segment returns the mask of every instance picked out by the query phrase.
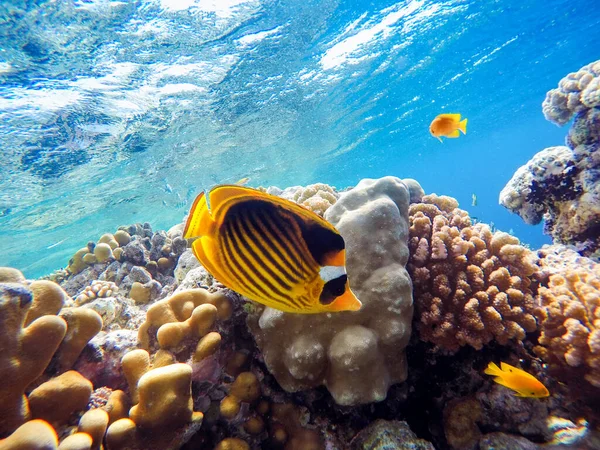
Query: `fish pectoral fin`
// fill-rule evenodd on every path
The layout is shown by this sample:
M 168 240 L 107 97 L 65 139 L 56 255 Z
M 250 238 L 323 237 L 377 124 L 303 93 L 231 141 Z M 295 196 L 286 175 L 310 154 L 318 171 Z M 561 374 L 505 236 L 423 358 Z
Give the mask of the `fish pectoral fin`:
M 214 221 L 208 207 L 205 193 L 201 192 L 196 198 L 189 213 L 183 233 L 183 237 L 186 239 L 207 235 L 214 229 Z
M 439 136 L 437 136 L 437 139 L 441 142 L 439 143 L 443 143 L 443 141 L 441 137 Z
M 513 388 L 504 378 L 500 377 L 496 377 L 493 381 L 500 385 L 508 388 L 514 390 Z
M 460 135 L 460 133 L 458 129 L 456 130 L 455 130 L 446 136 L 446 137 L 451 138 L 458 138 Z

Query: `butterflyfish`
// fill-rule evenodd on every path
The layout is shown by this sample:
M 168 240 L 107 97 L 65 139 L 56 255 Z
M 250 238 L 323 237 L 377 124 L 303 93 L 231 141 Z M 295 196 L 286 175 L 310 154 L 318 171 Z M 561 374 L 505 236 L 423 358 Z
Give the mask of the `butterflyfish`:
M 222 284 L 254 301 L 285 312 L 310 313 L 353 311 L 360 309 L 361 303 L 350 289 L 345 267 L 345 244 L 343 238 L 333 226 L 315 213 L 290 201 L 250 188 L 237 185 L 222 185 L 214 188 L 208 193 L 210 209 L 204 192 L 197 197 L 190 211 L 183 234 L 184 238 L 201 237 L 193 242 L 192 249 L 199 262 Z
M 440 114 L 430 124 L 430 134 L 442 142 L 441 137 L 454 138 L 458 138 L 461 132 L 466 135 L 467 118 L 461 120 L 461 114 Z
M 494 381 L 499 384 L 515 391 L 517 396 L 522 397 L 541 398 L 550 396 L 548 389 L 536 378 L 532 375 L 520 369 L 503 362 L 500 363 L 502 367 L 499 367 L 491 361 L 483 373 L 494 376 Z

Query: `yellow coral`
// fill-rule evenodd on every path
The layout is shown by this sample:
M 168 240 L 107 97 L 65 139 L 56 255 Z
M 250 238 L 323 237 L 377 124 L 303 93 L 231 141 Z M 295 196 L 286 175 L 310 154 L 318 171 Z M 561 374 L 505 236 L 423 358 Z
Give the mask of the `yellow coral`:
M 6 439 L 0 439 L 0 448 L 3 450 L 53 450 L 58 448 L 58 439 L 54 428 L 46 422 L 42 420 L 32 420 L 23 424 L 17 429 Z
M 138 383 L 138 389 L 139 403 L 131 408 L 129 416 L 139 427 L 152 429 L 183 425 L 191 421 L 202 421 L 203 413 L 194 413 L 193 408 L 193 402 L 191 394 L 191 382 L 192 368 L 186 364 L 173 364 L 168 366 L 150 370 L 141 377 Z
M 53 378 L 37 387 L 29 394 L 28 399 L 31 410 L 32 417 L 45 420 L 51 423 L 65 423 L 73 412 L 81 410 L 85 408 L 92 392 L 92 383 L 76 371 L 68 371 L 57 377 Z
M 158 329 L 167 324 L 175 324 L 179 322 L 185 322 L 192 317 L 194 311 L 199 305 L 209 304 L 215 306 L 217 310 L 216 317 L 222 320 L 229 318 L 231 311 L 231 307 L 229 299 L 222 293 L 210 293 L 203 289 L 193 289 L 179 292 L 164 300 L 158 301 L 149 308 L 146 315 L 146 320 L 141 326 L 138 333 L 138 339 L 141 347 L 145 349 L 150 349 L 150 330 L 153 328 Z
M 0 348 L 4 350 L 0 355 L 0 377 L 3 381 L 0 385 L 0 396 L 3 405 L 0 409 L 0 435 L 12 432 L 20 425 L 30 418 L 30 409 L 24 393 L 27 386 L 42 374 L 66 333 L 67 327 L 66 323 L 62 318 L 52 315 L 42 316 L 26 327 L 23 326 L 32 300 L 31 292 L 19 284 L 5 284 L 0 286 Z

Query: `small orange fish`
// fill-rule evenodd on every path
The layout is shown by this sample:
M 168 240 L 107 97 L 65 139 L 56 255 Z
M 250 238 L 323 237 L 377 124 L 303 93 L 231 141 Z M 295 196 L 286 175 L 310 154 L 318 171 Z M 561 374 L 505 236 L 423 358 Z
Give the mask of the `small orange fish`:
M 546 387 L 532 375 L 520 369 L 503 362 L 501 362 L 501 368 L 491 361 L 483 373 L 490 375 L 495 376 L 494 381 L 499 384 L 517 392 L 516 396 L 522 397 L 539 398 L 548 397 L 550 394 Z
M 458 138 L 460 135 L 459 130 L 464 134 L 466 134 L 467 119 L 461 120 L 461 114 L 440 114 L 434 119 L 430 125 L 430 131 L 431 135 L 442 141 L 441 137 L 454 138 Z

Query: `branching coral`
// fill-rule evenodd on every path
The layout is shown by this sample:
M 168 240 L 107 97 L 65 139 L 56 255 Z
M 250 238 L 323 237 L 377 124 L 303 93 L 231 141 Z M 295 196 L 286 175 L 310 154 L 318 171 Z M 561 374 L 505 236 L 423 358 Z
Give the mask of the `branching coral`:
M 548 92 L 542 106 L 544 115 L 546 119 L 559 125 L 563 125 L 567 123 L 573 115 L 583 110 L 595 107 L 600 107 L 600 61 L 596 61 L 583 67 L 576 72 L 569 74 L 559 82 L 559 87 Z
M 416 325 L 422 339 L 433 343 L 443 350 L 453 353 L 466 344 L 478 349 L 493 340 L 505 345 L 510 340 L 523 340 L 525 333 L 536 330 L 536 322 L 533 314 L 535 286 L 531 277 L 538 269 L 535 255 L 520 244 L 517 238 L 501 232 L 492 233 L 487 225 L 481 224 L 472 225 L 468 213 L 459 209 L 456 200 L 444 196 L 428 195 L 423 197 L 422 202 L 410 205 L 410 232 L 409 247 L 411 251 L 411 258 L 407 267 L 413 280 L 416 310 Z
M 337 227 L 346 242 L 347 268 L 350 286 L 363 304 L 361 311 L 310 316 L 297 314 L 287 314 L 270 308 L 258 309 L 249 317 L 249 325 L 263 354 L 267 367 L 284 389 L 292 392 L 324 384 L 338 404 L 351 405 L 384 400 L 391 384 L 404 381 L 407 375 L 406 359 L 403 351 L 410 336 L 412 312 L 411 282 L 405 268 L 407 253 L 409 188 L 399 179 L 392 176 L 375 180 L 364 179 L 353 189 L 341 195 L 339 200 L 326 212 L 325 218 Z
M 568 268 L 564 273 L 551 275 L 548 288 L 543 287 L 539 289 L 541 306 L 537 310 L 541 331 L 538 345 L 535 350 L 550 366 L 551 370 L 564 380 L 578 382 L 582 377 L 591 385 L 600 389 L 600 264 L 596 264 L 591 268 L 583 266 Z

